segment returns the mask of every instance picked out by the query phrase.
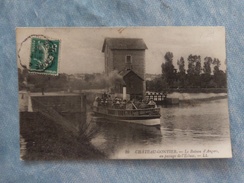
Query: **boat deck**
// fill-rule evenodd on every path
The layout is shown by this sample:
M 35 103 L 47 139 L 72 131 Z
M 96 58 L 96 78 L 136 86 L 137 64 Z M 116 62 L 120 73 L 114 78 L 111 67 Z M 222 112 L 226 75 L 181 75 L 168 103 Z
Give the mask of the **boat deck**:
M 100 114 L 112 117 L 114 117 L 122 119 L 147 119 L 160 118 L 160 108 L 139 109 L 119 109 L 107 108 L 102 106 L 98 107 L 94 106 L 93 109 L 94 112 Z

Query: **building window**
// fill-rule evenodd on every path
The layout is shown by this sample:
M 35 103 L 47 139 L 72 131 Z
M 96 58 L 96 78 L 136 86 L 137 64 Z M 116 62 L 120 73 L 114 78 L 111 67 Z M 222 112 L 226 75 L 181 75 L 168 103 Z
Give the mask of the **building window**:
M 126 56 L 125 60 L 126 64 L 132 64 L 132 56 L 130 55 L 126 55 Z

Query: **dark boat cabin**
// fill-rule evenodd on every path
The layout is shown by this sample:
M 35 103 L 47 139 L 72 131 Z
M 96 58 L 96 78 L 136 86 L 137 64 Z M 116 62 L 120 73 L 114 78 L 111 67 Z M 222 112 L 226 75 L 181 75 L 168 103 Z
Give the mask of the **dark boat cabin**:
M 121 74 L 126 85 L 127 94 L 131 94 L 130 95 L 131 100 L 133 98 L 141 99 L 143 94 L 144 93 L 142 93 L 144 89 L 143 88 L 143 82 L 144 82 L 143 78 L 142 78 L 133 71 L 128 69 L 129 70 L 123 71 L 122 71 L 118 74 Z M 122 92 L 121 88 L 120 90 L 120 94 Z

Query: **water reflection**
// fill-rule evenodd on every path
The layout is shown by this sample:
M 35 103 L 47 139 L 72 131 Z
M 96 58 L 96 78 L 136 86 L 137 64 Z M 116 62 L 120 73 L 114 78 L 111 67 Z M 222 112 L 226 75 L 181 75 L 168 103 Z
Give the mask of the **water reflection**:
M 91 118 L 93 123 L 97 123 L 96 124 L 99 129 L 99 131 L 95 138 L 92 141 L 93 144 L 101 150 L 107 153 L 113 153 L 118 149 L 122 147 L 125 147 L 130 146 L 136 143 L 147 144 L 160 144 L 162 138 L 161 137 L 161 132 L 159 127 L 147 127 L 142 125 L 132 124 L 127 123 L 119 121 L 111 121 L 107 120 L 107 119 L 94 117 L 92 116 Z

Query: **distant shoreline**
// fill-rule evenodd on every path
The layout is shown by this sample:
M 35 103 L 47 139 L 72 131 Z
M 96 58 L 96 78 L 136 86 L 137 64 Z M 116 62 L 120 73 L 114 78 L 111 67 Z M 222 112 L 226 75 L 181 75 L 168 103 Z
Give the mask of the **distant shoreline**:
M 227 93 L 227 88 L 170 88 L 169 90 L 168 88 L 168 93 L 178 92 L 181 93 Z
M 169 89 L 164 89 L 169 93 L 177 92 L 182 93 L 227 93 L 228 88 L 171 88 Z M 45 90 L 45 93 L 59 92 L 66 93 L 79 93 L 79 90 L 73 90 L 73 92 L 67 92 L 67 90 L 54 88 L 49 88 Z M 87 92 L 91 91 L 91 92 L 95 91 L 98 92 L 102 92 L 102 93 L 106 91 L 106 89 L 83 89 L 85 90 L 80 90 L 81 92 L 83 91 L 87 93 Z M 41 88 L 36 88 L 35 90 L 31 90 L 31 93 L 41 93 Z M 164 91 L 159 92 L 153 91 L 145 91 L 148 93 L 161 93 Z M 19 90 L 19 92 L 23 92 L 25 90 Z
M 180 100 L 180 102 L 185 103 L 200 102 L 207 102 L 215 100 L 226 99 L 228 98 L 227 94 L 226 96 L 217 96 L 206 98 L 200 98 L 188 99 L 184 99 Z

